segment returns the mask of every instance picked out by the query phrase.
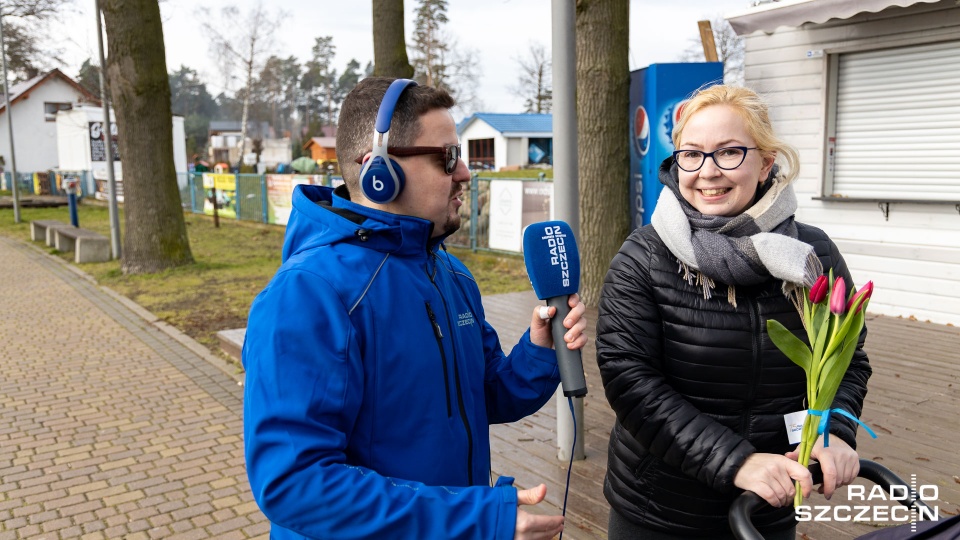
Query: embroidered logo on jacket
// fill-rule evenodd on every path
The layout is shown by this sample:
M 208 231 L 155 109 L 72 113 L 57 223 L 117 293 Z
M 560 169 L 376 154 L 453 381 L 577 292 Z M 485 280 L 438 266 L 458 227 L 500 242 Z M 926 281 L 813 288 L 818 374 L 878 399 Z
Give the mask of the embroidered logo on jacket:
M 458 316 L 457 326 L 459 327 L 470 326 L 475 324 L 475 320 L 472 312 L 468 311 L 467 312 L 461 313 Z

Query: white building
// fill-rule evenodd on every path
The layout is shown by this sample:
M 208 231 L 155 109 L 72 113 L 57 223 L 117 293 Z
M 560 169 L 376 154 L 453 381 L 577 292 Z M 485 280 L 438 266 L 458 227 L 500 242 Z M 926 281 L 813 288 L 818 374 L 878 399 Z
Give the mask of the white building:
M 745 84 L 767 97 L 777 132 L 801 151 L 801 173 L 796 185 L 799 202 L 798 220 L 823 228 L 840 247 L 858 285 L 872 279 L 877 287 L 870 305 L 871 312 L 960 325 L 960 3 L 953 0 L 787 0 L 759 5 L 726 18 L 745 41 Z
M 58 168 L 63 171 L 91 171 L 88 181 L 97 183 L 85 187 L 88 193 L 100 193 L 103 197 L 107 193 L 106 184 L 108 178 L 105 143 L 107 139 L 103 128 L 104 116 L 102 107 L 79 106 L 70 110 L 59 112 L 56 116 L 56 129 L 58 157 Z M 173 154 L 175 169 L 181 186 L 185 185 L 188 170 L 183 117 L 174 115 L 172 119 Z M 111 109 L 114 168 L 115 179 L 119 181 L 123 180 L 122 155 L 116 143 L 117 135 L 117 128 L 115 111 Z
M 58 166 L 56 116 L 58 111 L 71 109 L 82 104 L 100 104 L 96 97 L 58 69 L 11 86 L 9 91 L 12 108 L 17 173 L 45 172 Z M 0 151 L 8 171 L 11 165 L 8 121 L 10 112 L 0 93 Z
M 552 114 L 520 114 L 476 113 L 461 122 L 458 126 L 458 133 L 462 146 L 463 158 L 472 170 L 499 170 L 505 167 L 513 167 L 518 168 L 533 164 L 552 165 Z

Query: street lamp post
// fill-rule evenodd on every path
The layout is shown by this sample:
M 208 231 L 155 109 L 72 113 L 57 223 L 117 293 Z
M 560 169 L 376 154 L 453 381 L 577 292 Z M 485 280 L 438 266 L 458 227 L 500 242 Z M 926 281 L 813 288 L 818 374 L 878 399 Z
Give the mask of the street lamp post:
M 14 139 L 12 111 L 12 105 L 10 101 L 7 71 L 7 60 L 5 52 L 5 44 L 3 30 L 2 15 L 0 15 L 0 55 L 3 66 L 3 83 L 7 117 L 10 147 L 12 189 L 14 218 L 14 223 L 20 223 L 21 219 L 19 201 L 19 191 L 17 179 L 16 165 L 14 145 Z
M 108 211 L 110 224 L 112 255 L 113 259 L 119 260 L 121 256 L 121 241 L 118 212 L 117 189 L 114 167 L 112 144 L 112 131 L 110 117 L 110 104 L 105 76 L 106 67 L 103 46 L 103 34 L 101 24 L 101 15 L 100 0 L 95 0 L 98 41 L 99 46 L 101 103 L 104 116 L 104 127 L 102 134 L 105 142 L 108 182 Z

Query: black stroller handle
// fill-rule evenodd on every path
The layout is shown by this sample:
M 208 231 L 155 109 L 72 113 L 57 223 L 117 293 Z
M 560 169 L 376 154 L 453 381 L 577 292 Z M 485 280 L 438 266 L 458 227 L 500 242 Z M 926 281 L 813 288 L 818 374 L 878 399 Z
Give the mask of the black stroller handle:
M 736 538 L 742 540 L 764 540 L 752 523 L 750 518 L 753 513 L 767 504 L 765 500 L 752 491 L 744 491 L 731 505 L 728 516 L 731 530 Z M 884 466 L 870 460 L 860 459 L 860 470 L 858 476 L 871 481 L 888 491 L 892 485 L 910 486 L 906 482 Z M 916 493 L 908 489 L 908 497 L 904 500 L 900 501 L 904 506 L 930 509 L 927 505 L 917 497 Z M 810 464 L 809 469 L 813 477 L 813 484 L 822 484 L 822 471 L 819 463 Z

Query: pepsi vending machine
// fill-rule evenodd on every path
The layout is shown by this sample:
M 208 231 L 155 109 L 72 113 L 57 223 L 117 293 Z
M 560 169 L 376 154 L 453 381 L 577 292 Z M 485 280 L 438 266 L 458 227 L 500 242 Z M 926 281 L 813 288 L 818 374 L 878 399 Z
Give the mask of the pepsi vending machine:
M 631 173 L 629 190 L 632 228 L 648 224 L 659 196 L 662 185 L 658 177 L 659 164 L 674 152 L 672 140 L 673 128 L 682 111 L 683 106 L 695 90 L 708 85 L 721 83 L 723 78 L 723 64 L 719 62 L 703 63 L 676 63 L 654 64 L 631 73 L 629 110 L 631 130 L 630 159 Z

